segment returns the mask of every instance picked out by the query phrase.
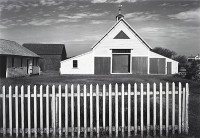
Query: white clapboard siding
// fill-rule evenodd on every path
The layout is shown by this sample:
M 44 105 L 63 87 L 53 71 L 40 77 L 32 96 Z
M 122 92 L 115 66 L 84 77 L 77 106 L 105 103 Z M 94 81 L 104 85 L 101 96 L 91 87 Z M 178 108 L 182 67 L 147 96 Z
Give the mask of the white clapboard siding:
M 113 133 L 114 133 L 117 138 L 119 135 L 126 136 L 138 135 L 145 136 L 145 135 L 149 136 L 152 134 L 155 136 L 159 135 L 160 136 L 164 135 L 168 136 L 177 133 L 182 134 L 188 134 L 189 86 L 187 83 L 184 88 L 180 82 L 177 87 L 175 83 L 157 84 L 145 84 L 141 83 L 138 87 L 137 83 L 131 84 L 125 84 L 108 85 L 104 84 L 100 86 L 99 83 L 93 87 L 92 83 L 88 88 L 87 85 L 76 85 L 72 84 L 69 88 L 67 84 L 63 87 L 60 85 L 45 86 L 41 85 L 39 87 L 35 85 L 32 88 L 31 85 L 18 87 L 19 86 L 3 86 L 1 90 L 0 96 L 2 103 L 0 108 L 2 113 L 0 116 L 3 120 L 1 125 L 0 132 L 4 136 L 8 134 L 13 137 L 15 136 L 30 137 L 34 134 L 34 137 L 42 136 L 46 135 L 47 137 L 56 136 L 62 137 L 63 136 L 80 137 L 84 133 L 84 137 L 88 137 L 87 134 L 90 133 L 90 137 L 100 137 L 102 133 L 107 133 L 111 138 Z M 149 115 L 152 111 L 153 115 Z M 82 122 L 81 118 L 85 119 Z M 159 107 L 157 110 L 155 106 Z M 38 119 L 40 123 L 38 125 Z M 71 125 L 68 124 L 69 121 Z

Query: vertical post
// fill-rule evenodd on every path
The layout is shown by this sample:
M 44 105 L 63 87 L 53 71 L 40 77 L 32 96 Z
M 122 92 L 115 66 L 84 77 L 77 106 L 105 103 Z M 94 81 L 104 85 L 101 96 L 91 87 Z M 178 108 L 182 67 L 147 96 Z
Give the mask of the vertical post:
M 78 130 L 77 137 L 80 137 L 80 126 L 81 128 L 80 123 L 80 86 L 78 83 L 77 88 L 77 124 Z
M 5 94 L 6 89 L 4 85 L 2 88 L 3 96 L 3 136 L 7 135 L 6 134 L 6 92 Z
M 46 88 L 46 129 L 47 137 L 49 137 L 49 131 L 50 133 L 49 126 L 49 85 L 47 85 Z
M 30 90 L 30 86 L 29 84 L 27 88 L 28 90 L 28 137 L 31 137 L 31 95 Z
M 18 106 L 18 95 L 19 97 L 18 92 L 18 86 L 15 86 L 15 115 L 16 129 L 16 137 L 20 136 L 19 135 L 19 122 L 18 124 L 19 118 L 19 114 L 17 113 L 19 113 L 18 109 L 19 111 Z
M 93 138 L 93 86 L 94 85 L 90 84 L 90 137 Z
M 185 88 L 183 88 L 183 98 L 182 102 L 183 100 L 182 105 L 182 132 L 185 132 Z
M 182 86 L 180 82 L 179 83 L 179 94 L 178 92 L 179 98 L 179 114 L 178 127 L 178 133 L 181 134 L 181 100 L 182 90 Z
M 22 133 L 22 137 L 24 137 L 25 133 L 24 120 L 24 87 L 22 84 L 21 89 L 21 125 Z
M 84 85 L 84 137 L 87 137 L 87 96 L 86 85 Z
M 72 138 L 74 138 L 74 86 L 72 83 L 71 88 L 71 134 Z
M 58 88 L 59 92 L 59 98 L 58 96 L 59 100 L 59 137 L 63 136 L 62 135 L 62 97 L 61 86 L 60 84 Z
M 132 85 L 128 84 L 128 137 L 132 136 L 131 135 L 131 86 Z
M 12 136 L 12 86 L 9 86 L 9 126 L 10 132 L 10 136 Z
M 122 112 L 121 110 L 122 114 L 122 137 L 124 137 L 124 130 L 125 132 L 124 128 L 125 130 L 124 126 L 125 128 L 124 115 L 124 84 L 122 84 L 121 89 L 121 105 L 122 107 L 121 108 Z
M 118 136 L 118 85 L 116 82 L 115 87 L 115 130 L 116 132 L 115 133 L 117 138 Z
M 163 118 L 163 114 L 162 107 L 163 109 L 162 102 L 162 92 L 163 94 L 162 89 L 162 83 L 160 83 L 160 89 L 159 93 L 160 97 L 160 135 L 162 138 L 163 130 L 163 119 L 162 116 Z
M 190 84 L 186 83 L 186 105 L 185 118 L 185 131 L 187 135 L 188 133 L 188 113 L 189 99 L 189 85 Z
M 148 82 L 147 85 L 147 136 L 151 135 L 149 134 L 150 132 L 150 86 Z
M 106 87 L 104 83 L 103 88 L 103 131 L 105 131 L 106 122 L 105 124 L 106 120 L 105 116 L 106 114 L 106 109 L 105 111 L 106 107 L 105 109 L 106 101 Z
M 54 137 L 56 134 L 56 96 L 55 89 L 55 85 L 53 85 L 52 88 L 52 121 L 53 135 Z
M 143 124 L 144 124 L 143 121 L 143 83 L 141 83 L 141 91 L 140 95 L 141 99 L 141 109 L 140 112 L 141 110 L 140 116 L 141 114 L 141 135 L 143 138 L 143 129 L 144 131 Z
M 43 130 L 44 132 L 43 123 L 43 87 L 44 86 L 40 85 L 40 133 L 42 137 L 43 135 Z
M 65 88 L 65 137 L 69 136 L 68 135 L 68 86 L 66 83 Z
M 37 136 L 37 96 L 36 85 L 34 85 L 34 132 L 36 138 Z
M 97 131 L 97 137 L 101 136 L 100 135 L 99 130 L 99 86 L 97 83 L 96 88 L 96 123 L 97 127 L 96 125 Z
M 166 136 L 170 135 L 169 134 L 169 84 L 167 81 L 166 86 Z
M 172 133 L 174 136 L 175 132 L 175 84 L 173 81 L 172 86 Z
M 154 82 L 153 87 L 153 128 L 154 136 L 156 136 L 156 85 Z
M 134 134 L 136 137 L 137 133 L 137 85 L 135 82 L 134 87 Z
M 112 137 L 112 86 L 113 85 L 109 84 L 109 137 Z

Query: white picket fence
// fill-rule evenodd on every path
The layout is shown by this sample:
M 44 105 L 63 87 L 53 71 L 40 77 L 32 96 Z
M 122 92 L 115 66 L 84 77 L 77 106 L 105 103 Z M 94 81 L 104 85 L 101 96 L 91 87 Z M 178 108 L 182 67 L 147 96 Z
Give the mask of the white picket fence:
M 112 84 L 100 86 L 98 84 L 94 86 L 92 85 L 88 86 L 84 85 L 82 90 L 80 85 L 66 85 L 62 88 L 60 84 L 58 87 L 52 86 L 34 86 L 33 91 L 29 85 L 26 90 L 22 85 L 19 90 L 18 86 L 13 87 L 11 86 L 7 87 L 3 86 L 0 95 L 0 101 L 2 101 L 2 105 L 0 107 L 0 118 L 2 114 L 2 122 L 0 125 L 0 135 L 20 136 L 24 137 L 28 132 L 28 137 L 41 135 L 51 136 L 49 135 L 69 136 L 73 137 L 75 136 L 79 137 L 83 133 L 85 137 L 89 134 L 92 138 L 95 134 L 98 138 L 102 133 L 107 134 L 110 136 L 114 135 L 117 137 L 120 135 L 124 136 L 125 135 L 131 136 L 132 135 L 155 135 L 166 135 L 167 136 L 175 134 L 188 133 L 188 111 L 189 87 L 187 83 L 184 88 L 180 82 L 177 87 L 174 83 L 165 83 L 165 90 L 163 90 L 163 84 L 159 83 L 159 88 L 156 88 L 155 82 L 151 87 L 149 83 L 145 84 L 141 84 L 137 85 L 136 83 L 132 85 L 116 84 L 113 89 Z M 81 120 L 82 117 L 85 120 Z

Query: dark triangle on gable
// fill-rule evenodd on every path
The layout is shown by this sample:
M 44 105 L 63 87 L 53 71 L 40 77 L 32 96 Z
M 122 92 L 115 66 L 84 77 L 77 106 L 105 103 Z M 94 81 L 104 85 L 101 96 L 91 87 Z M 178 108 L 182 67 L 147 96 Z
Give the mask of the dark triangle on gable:
M 130 39 L 122 30 L 113 38 L 116 39 Z

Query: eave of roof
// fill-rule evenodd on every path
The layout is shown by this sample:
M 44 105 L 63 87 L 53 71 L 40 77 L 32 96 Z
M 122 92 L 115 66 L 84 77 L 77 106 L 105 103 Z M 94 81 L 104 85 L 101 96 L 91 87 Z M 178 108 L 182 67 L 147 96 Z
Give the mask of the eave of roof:
M 111 31 L 115 28 L 116 25 L 117 27 L 117 23 L 118 24 L 122 21 L 126 24 L 131 31 L 139 38 L 142 42 L 143 43 L 151 50 L 153 49 L 148 45 L 150 44 L 146 44 L 148 43 L 144 41 L 140 35 L 139 37 L 139 35 L 126 21 L 122 18 L 116 23 L 115 24 L 112 28 L 111 26 L 111 28 L 99 41 L 92 46 L 92 49 L 98 45 Z
M 2 39 L 0 39 L 0 55 L 12 55 L 17 56 L 32 57 L 41 57 L 28 49 L 13 41 Z

